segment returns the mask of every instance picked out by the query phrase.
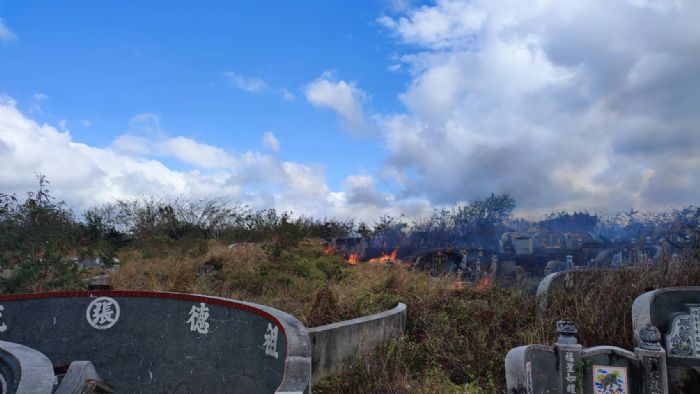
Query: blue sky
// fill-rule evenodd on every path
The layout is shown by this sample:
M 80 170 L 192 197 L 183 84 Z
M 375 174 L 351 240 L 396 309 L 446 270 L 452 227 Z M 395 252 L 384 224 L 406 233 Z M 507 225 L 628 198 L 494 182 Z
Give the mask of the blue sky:
M 4 48 L 0 60 L 0 85 L 3 91 L 20 102 L 20 107 L 30 108 L 33 94 L 44 93 L 47 97 L 35 119 L 55 123 L 65 119 L 75 140 L 98 146 L 106 146 L 127 128 L 128 120 L 136 114 L 148 112 L 157 114 L 164 129 L 233 151 L 243 151 L 258 148 L 262 134 L 271 130 L 285 148 L 279 154 L 288 160 L 324 164 L 330 184 L 338 187 L 346 174 L 379 167 L 381 147 L 375 142 L 344 133 L 332 113 L 318 110 L 303 100 L 302 87 L 329 69 L 345 80 L 358 81 L 372 88 L 370 107 L 382 112 L 395 111 L 401 107 L 397 95 L 408 82 L 407 75 L 387 71 L 397 46 L 378 26 L 376 18 L 386 6 L 379 2 L 315 2 L 303 7 L 291 2 L 155 2 L 133 2 L 125 6 L 124 2 L 30 2 L 4 1 L 0 13 L 20 39 Z M 245 77 L 263 79 L 271 89 L 257 95 L 230 87 L 223 72 L 234 72 Z M 293 101 L 284 100 L 277 91 L 286 89 L 296 97 Z
M 80 209 L 117 199 L 170 194 L 190 196 L 222 195 L 258 208 L 274 207 L 312 215 L 350 217 L 369 220 L 385 213 L 413 216 L 494 193 L 513 194 L 522 214 L 538 214 L 563 208 L 608 212 L 632 207 L 653 210 L 698 203 L 700 196 L 700 38 L 700 3 L 692 0 L 573 0 L 568 2 L 523 0 L 443 0 L 424 2 L 401 0 L 287 2 L 81 1 L 51 2 L 0 0 L 0 161 L 0 191 L 20 193 L 33 188 L 35 173 L 47 174 L 57 195 Z

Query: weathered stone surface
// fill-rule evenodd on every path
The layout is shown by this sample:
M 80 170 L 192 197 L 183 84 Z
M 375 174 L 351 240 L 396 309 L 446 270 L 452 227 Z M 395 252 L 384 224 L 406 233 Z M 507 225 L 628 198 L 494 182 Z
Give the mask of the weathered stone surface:
M 646 292 L 635 299 L 632 309 L 632 318 L 635 340 L 638 346 L 642 347 L 642 338 L 641 331 L 648 323 L 658 327 L 662 337 L 661 342 L 667 353 L 666 361 L 667 367 L 667 375 L 670 393 L 677 393 L 681 385 L 688 387 L 700 387 L 700 352 L 698 348 L 700 342 L 698 333 L 700 329 L 700 310 L 695 309 L 700 303 L 700 287 L 677 287 L 662 289 Z M 699 313 L 693 314 L 694 309 Z
M 583 393 L 595 393 L 595 383 L 603 384 L 607 383 L 604 378 L 613 370 L 620 371 L 622 375 L 613 382 L 609 382 L 611 388 L 614 387 L 622 393 L 644 393 L 643 388 L 643 376 L 644 372 L 642 366 L 635 353 L 619 348 L 611 346 L 599 346 L 583 350 L 581 357 L 589 367 L 583 369 L 582 381 L 583 385 Z M 597 365 L 599 370 L 609 371 L 603 374 L 602 379 L 594 373 Z
M 539 305 L 541 310 L 546 309 L 551 299 L 552 294 L 562 290 L 569 289 L 579 288 L 584 285 L 587 288 L 595 288 L 597 282 L 607 275 L 615 275 L 620 269 L 596 268 L 581 268 L 579 267 L 546 275 L 539 283 L 536 294 L 539 299 Z
M 113 393 L 114 391 L 111 385 L 105 383 L 100 377 L 92 363 L 88 361 L 73 361 L 70 365 L 66 373 L 62 378 L 54 394 L 81 394 L 85 392 L 100 392 Z
M 552 347 L 541 345 L 528 345 L 512 349 L 507 355 L 505 360 L 507 389 L 509 394 L 533 394 L 537 393 L 550 394 L 557 393 L 557 377 L 556 372 L 557 366 L 557 357 Z
M 686 304 L 700 304 L 700 287 L 676 287 L 674 288 L 665 288 L 644 293 L 635 299 L 632 308 L 632 318 L 635 340 L 638 345 L 640 344 L 640 330 L 650 324 L 658 328 L 662 335 L 662 343 L 666 343 L 666 334 L 669 333 L 674 315 L 680 314 L 688 312 Z
M 76 360 L 90 360 L 105 381 L 113 385 L 117 392 L 303 392 L 309 389 L 310 373 L 310 348 L 306 331 L 302 324 L 289 315 L 268 307 L 221 298 L 172 293 L 107 291 L 0 296 L 0 304 L 4 307 L 2 322 L 6 327 L 0 338 L 25 344 L 46 354 L 55 365 L 68 364 Z
M 17 343 L 0 341 L 0 392 L 5 393 L 30 394 L 38 394 L 51 393 L 53 389 L 55 376 L 52 365 L 49 359 L 39 351 Z
M 575 336 L 577 329 L 572 321 L 559 321 L 557 325 L 558 339 L 554 346 L 530 345 L 514 348 L 507 354 L 505 362 L 508 394 L 560 393 L 573 394 L 608 393 L 625 394 L 629 393 L 652 394 L 668 394 L 665 355 L 663 349 L 649 350 L 637 348 L 632 352 L 614 346 L 601 346 L 585 349 L 577 343 Z M 644 332 L 645 339 L 652 345 L 658 345 L 658 330 L 649 326 Z
M 640 340 L 639 347 L 646 350 L 650 350 L 657 351 L 662 349 L 660 344 L 661 338 L 661 334 L 659 330 L 654 326 L 650 324 L 645 325 L 647 326 L 641 328 L 639 332 L 639 336 Z
M 558 337 L 554 347 L 557 358 L 557 388 L 560 393 L 575 394 L 580 394 L 581 380 L 581 375 L 577 368 L 580 365 L 582 357 L 582 346 L 579 345 L 575 335 L 578 331 L 576 324 L 568 320 L 559 320 L 556 325 Z
M 399 303 L 396 308 L 380 313 L 308 329 L 313 349 L 313 381 L 317 381 L 323 377 L 339 373 L 353 356 L 364 354 L 371 350 L 377 345 L 390 339 L 400 336 L 404 332 L 406 321 L 406 304 Z
M 557 344 L 564 345 L 573 345 L 577 344 L 577 340 L 575 336 L 578 332 L 577 326 L 574 322 L 567 320 L 559 320 L 556 324 L 556 328 L 558 336 L 557 340 Z

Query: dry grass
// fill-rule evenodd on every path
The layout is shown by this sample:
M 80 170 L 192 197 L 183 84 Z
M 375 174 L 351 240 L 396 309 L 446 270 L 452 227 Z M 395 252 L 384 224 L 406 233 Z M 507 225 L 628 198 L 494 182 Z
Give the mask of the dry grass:
M 140 249 L 125 250 L 120 253 L 121 267 L 111 276 L 110 283 L 115 289 L 169 291 L 213 295 L 238 299 L 265 304 L 293 314 L 309 326 L 321 325 L 336 321 L 360 316 L 388 308 L 396 304 L 398 296 L 389 297 L 376 291 L 389 283 L 395 287 L 405 287 L 409 281 L 406 275 L 382 265 L 363 265 L 352 268 L 339 256 L 325 254 L 318 241 L 306 240 L 293 250 L 283 252 L 278 258 L 269 252 L 271 244 L 259 243 L 242 244 L 232 249 L 221 243 L 211 243 L 203 254 L 174 247 L 170 250 L 159 249 L 158 253 L 145 253 Z M 220 264 L 220 269 L 210 275 L 200 275 L 200 269 L 207 264 Z M 331 307 L 322 308 L 323 302 L 330 303 Z
M 555 320 L 569 318 L 579 325 L 579 340 L 586 346 L 610 344 L 632 349 L 631 304 L 635 298 L 649 288 L 700 284 L 700 267 L 695 256 L 687 256 L 682 263 L 670 264 L 663 263 L 652 269 L 602 271 L 591 274 L 573 274 L 575 286 L 554 291 L 544 312 L 540 312 L 536 298 L 515 288 L 490 288 L 481 292 L 470 289 L 454 289 L 452 278 L 433 278 L 402 266 L 364 263 L 352 266 L 338 256 L 326 255 L 317 240 L 306 240 L 296 247 L 285 250 L 277 256 L 269 243 L 245 244 L 231 250 L 219 243 L 183 247 L 174 246 L 145 253 L 143 248 L 132 248 L 121 253 L 122 268 L 111 278 L 114 288 L 186 292 L 230 297 L 269 305 L 293 314 L 309 327 L 369 314 L 390 308 L 400 301 L 408 304 L 408 322 L 406 335 L 375 350 L 371 355 L 355 360 L 354 367 L 342 375 L 324 381 L 314 387 L 316 393 L 338 393 L 382 392 L 391 393 L 440 393 L 444 392 L 483 393 L 505 392 L 504 357 L 511 348 L 530 343 L 551 344 L 555 340 Z M 222 269 L 210 276 L 197 275 L 204 263 L 219 263 Z
M 630 349 L 634 347 L 632 331 L 631 308 L 635 298 L 646 291 L 667 287 L 700 285 L 700 266 L 695 258 L 689 257 L 672 265 L 667 259 L 653 268 L 635 268 L 620 270 L 593 272 L 572 272 L 570 283 L 562 282 L 561 288 L 554 289 L 549 299 L 549 306 L 541 315 L 539 320 L 542 325 L 538 334 L 533 339 L 541 342 L 554 337 L 554 321 L 565 318 L 577 322 L 579 329 L 578 340 L 585 346 L 612 345 Z
M 464 392 L 505 393 L 505 373 L 503 361 L 507 352 L 514 347 L 531 343 L 552 344 L 555 339 L 555 322 L 568 317 L 579 325 L 579 341 L 586 347 L 608 344 L 633 349 L 631 306 L 635 298 L 649 289 L 675 286 L 700 285 L 700 267 L 696 256 L 687 256 L 675 265 L 663 260 L 657 267 L 587 273 L 575 273 L 571 282 L 574 286 L 555 290 L 550 298 L 548 309 L 541 313 L 536 299 L 517 290 L 493 288 L 481 293 L 468 289 L 448 291 L 445 285 L 435 288 L 419 278 L 412 282 L 414 286 L 400 296 L 408 306 L 409 317 L 406 335 L 368 356 L 357 360 L 353 368 L 341 376 L 323 382 L 315 387 L 316 392 L 336 393 L 383 392 L 391 393 Z

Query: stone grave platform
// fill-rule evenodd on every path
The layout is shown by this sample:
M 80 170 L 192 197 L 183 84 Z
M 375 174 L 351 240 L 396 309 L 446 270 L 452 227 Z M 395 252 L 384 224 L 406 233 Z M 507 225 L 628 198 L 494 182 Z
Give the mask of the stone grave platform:
M 652 326 L 647 326 L 639 332 L 642 340 L 634 352 L 611 346 L 600 346 L 584 349 L 577 341 L 575 335 L 577 331 L 576 325 L 569 321 L 558 321 L 557 326 L 558 338 L 554 346 L 536 345 L 521 346 L 513 349 L 507 354 L 505 361 L 508 394 L 538 394 L 542 393 L 561 394 L 627 394 L 631 393 L 646 394 L 667 394 L 666 354 L 659 343 L 660 335 L 659 330 Z
M 683 287 L 665 288 L 644 293 L 635 299 L 632 308 L 632 317 L 635 342 L 640 343 L 640 330 L 648 324 L 652 324 L 658 327 L 662 335 L 661 342 L 667 353 L 669 388 L 669 393 L 688 392 L 700 392 L 700 287 Z M 686 391 L 691 388 L 696 391 Z
M 120 291 L 93 291 L 8 295 L 0 295 L 0 340 L 20 344 L 40 352 L 50 360 L 54 368 L 68 365 L 77 360 L 90 361 L 103 380 L 113 386 L 116 392 L 171 393 L 217 392 L 254 393 L 269 392 L 303 393 L 310 391 L 311 350 L 307 331 L 299 321 L 290 315 L 266 306 L 222 298 L 175 293 Z

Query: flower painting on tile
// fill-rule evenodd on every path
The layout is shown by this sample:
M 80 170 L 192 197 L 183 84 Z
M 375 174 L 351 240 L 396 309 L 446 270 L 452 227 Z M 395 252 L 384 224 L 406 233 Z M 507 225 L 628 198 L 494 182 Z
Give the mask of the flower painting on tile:
M 627 382 L 627 371 L 625 367 L 619 367 L 603 366 L 593 365 L 593 374 L 594 394 L 629 394 Z

